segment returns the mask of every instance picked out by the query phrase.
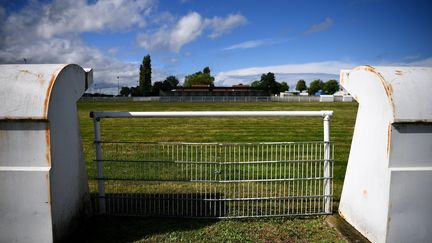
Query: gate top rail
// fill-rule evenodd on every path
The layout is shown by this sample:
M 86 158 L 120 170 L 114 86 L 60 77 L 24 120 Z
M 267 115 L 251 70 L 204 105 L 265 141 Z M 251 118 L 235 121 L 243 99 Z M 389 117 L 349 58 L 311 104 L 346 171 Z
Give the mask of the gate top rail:
M 305 117 L 318 117 L 329 118 L 333 115 L 333 111 L 328 111 L 322 110 L 324 111 L 185 111 L 163 112 L 90 112 L 90 117 L 95 119 L 100 118 L 142 118 L 154 118 L 158 117 L 162 118 L 185 117 L 245 117 L 258 116 L 262 117 L 285 116 L 289 116 L 296 117 L 294 116 Z

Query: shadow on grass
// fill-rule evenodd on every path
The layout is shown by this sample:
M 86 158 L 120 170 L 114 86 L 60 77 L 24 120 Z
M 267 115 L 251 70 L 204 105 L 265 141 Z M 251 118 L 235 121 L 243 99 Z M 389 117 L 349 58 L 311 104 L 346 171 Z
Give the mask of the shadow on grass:
M 212 233 L 205 235 L 207 240 L 215 240 L 215 233 L 221 240 L 230 239 L 241 241 L 256 237 L 272 238 L 272 235 L 280 235 L 280 227 L 287 222 L 289 227 L 292 220 L 278 219 L 233 220 L 221 222 L 215 219 L 205 219 L 205 217 L 212 217 L 225 216 L 228 209 L 226 202 L 218 199 L 223 198 L 221 194 L 215 193 L 204 194 L 196 193 L 170 194 L 152 194 L 134 193 L 112 194 L 106 193 L 105 198 L 105 204 L 108 215 L 139 215 L 147 217 L 125 216 L 95 216 L 87 220 L 73 236 L 66 239 L 62 242 L 131 242 L 144 240 L 157 241 L 161 240 L 176 241 L 176 236 L 193 234 L 201 229 L 215 225 L 219 225 L 216 232 L 211 228 Z M 200 219 L 193 219 L 161 217 L 151 217 L 158 216 L 193 216 Z M 98 198 L 94 193 L 92 197 L 93 210 L 97 212 Z M 262 228 L 262 224 L 271 226 L 270 232 L 266 232 L 266 227 Z M 270 204 L 259 204 L 266 209 L 272 204 L 270 200 Z M 286 240 L 293 236 L 285 235 L 279 239 Z M 252 210 L 259 214 L 257 204 Z M 297 220 L 302 220 L 302 217 L 297 217 Z M 308 216 L 306 222 L 312 219 Z M 251 224 L 256 226 L 251 228 Z M 194 242 L 198 238 L 193 238 Z
M 207 220 L 163 218 L 150 218 L 128 217 L 116 217 L 94 216 L 85 222 L 83 225 L 73 236 L 66 239 L 62 242 L 131 242 L 141 240 L 155 235 L 173 232 L 189 231 L 199 229 L 215 223 L 218 221 L 216 220 Z
M 212 218 L 225 216 L 225 213 L 228 211 L 226 202 L 220 199 L 224 198 L 221 193 L 107 193 L 105 196 L 105 206 L 107 214 L 111 215 L 132 216 L 161 217 L 187 217 Z M 99 212 L 98 194 L 91 194 L 93 212 Z
M 207 219 L 191 219 L 162 217 L 151 217 L 157 215 L 174 217 L 179 215 L 201 217 L 214 217 L 223 214 L 225 206 L 224 202 L 219 202 L 220 194 L 150 194 L 134 193 L 112 194 L 107 193 L 105 196 L 106 208 L 107 212 L 112 215 L 139 215 L 147 217 L 125 216 L 94 216 L 83 223 L 80 229 L 72 236 L 62 242 L 130 242 L 137 241 L 157 235 L 169 234 L 171 232 L 177 232 L 197 230 L 217 222 L 217 220 Z M 98 206 L 97 195 L 91 194 L 93 211 L 98 212 Z M 203 201 L 211 198 L 217 201 Z

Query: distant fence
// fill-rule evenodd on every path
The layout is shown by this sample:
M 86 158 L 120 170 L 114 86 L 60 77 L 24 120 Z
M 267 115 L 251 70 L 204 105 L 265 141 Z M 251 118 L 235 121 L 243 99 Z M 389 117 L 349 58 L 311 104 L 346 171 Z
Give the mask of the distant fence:
M 281 97 L 277 96 L 274 96 L 270 98 L 273 101 L 290 102 L 318 102 L 320 101 L 320 97 L 318 96 L 285 96 Z
M 250 102 L 267 101 L 272 101 L 270 96 L 161 96 L 160 99 L 161 102 Z
M 157 96 L 153 96 L 151 97 L 82 97 L 81 96 L 80 101 L 109 101 L 113 102 L 124 101 L 159 101 L 160 99 L 161 98 Z
M 159 96 L 161 97 L 156 96 L 152 97 L 82 97 L 79 101 L 86 101 L 90 102 L 101 101 L 110 101 L 114 102 L 123 101 L 149 101 L 172 102 L 264 102 L 268 102 L 272 101 L 281 102 L 320 102 L 320 96 L 287 96 L 283 97 L 275 96 Z M 342 100 L 342 97 L 336 96 L 334 98 L 334 102 L 348 102 Z

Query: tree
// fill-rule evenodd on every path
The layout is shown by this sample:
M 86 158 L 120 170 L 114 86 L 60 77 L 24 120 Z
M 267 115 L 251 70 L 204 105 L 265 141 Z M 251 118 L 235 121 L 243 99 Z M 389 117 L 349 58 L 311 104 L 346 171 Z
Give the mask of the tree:
M 132 87 L 130 88 L 131 92 L 131 96 L 141 96 L 142 94 L 142 92 L 140 86 L 135 86 L 137 87 Z
M 309 86 L 308 92 L 311 96 L 312 95 L 319 91 L 323 89 L 324 84 L 322 80 L 318 79 L 313 81 L 312 81 Z
M 259 80 L 256 80 L 252 82 L 251 85 L 252 88 L 260 88 L 261 86 L 261 84 Z
M 126 97 L 130 95 L 131 93 L 131 89 L 128 87 L 122 87 L 120 93 L 121 96 L 126 96 Z
M 284 82 L 286 86 L 282 87 L 282 84 L 276 81 L 274 73 L 269 72 L 266 74 L 262 74 L 260 80 L 253 81 L 251 84 L 251 87 L 256 89 L 260 89 L 269 93 L 274 94 L 284 91 L 288 89 L 288 85 Z
M 144 96 L 146 96 L 150 94 L 152 90 L 151 85 L 152 87 L 151 80 L 151 72 L 152 74 L 151 67 L 151 60 L 150 55 L 146 55 L 143 59 L 142 63 L 140 66 L 139 83 L 139 87 L 141 90 L 141 94 Z
M 171 75 L 172 76 L 168 76 L 163 82 L 162 89 L 164 91 L 171 91 L 173 89 L 177 88 L 179 81 L 176 77 Z
M 339 90 L 339 85 L 338 81 L 334 80 L 328 80 L 328 81 L 324 83 L 322 90 L 327 94 L 333 94 Z
M 160 94 L 160 90 L 161 90 L 163 86 L 163 82 L 162 81 L 158 81 L 154 83 L 152 87 L 152 95 L 157 96 L 161 95 Z
M 271 94 L 275 94 L 279 92 L 280 88 L 280 83 L 276 82 L 276 81 L 274 73 L 268 72 L 267 74 L 263 74 L 262 73 L 260 82 L 261 84 L 261 88 L 271 93 Z
M 187 76 L 185 78 L 184 86 L 186 87 L 190 87 L 194 85 L 205 85 L 214 86 L 214 76 L 213 78 L 210 74 L 210 69 L 207 67 L 205 67 L 201 73 L 201 71 Z
M 297 84 L 296 85 L 296 90 L 298 90 L 299 92 L 303 92 L 302 91 L 307 89 L 306 82 L 303 80 L 298 80 Z
M 280 88 L 279 92 L 280 90 L 280 92 L 284 92 L 289 90 L 289 85 L 285 82 L 281 82 L 280 85 L 281 83 Z
M 158 81 L 153 84 L 152 89 L 152 95 L 158 96 L 160 95 L 160 91 L 170 91 L 173 89 L 177 88 L 179 82 L 177 78 L 174 76 L 169 76 L 163 81 Z
M 210 69 L 208 66 L 203 69 L 203 73 L 206 74 L 210 75 Z

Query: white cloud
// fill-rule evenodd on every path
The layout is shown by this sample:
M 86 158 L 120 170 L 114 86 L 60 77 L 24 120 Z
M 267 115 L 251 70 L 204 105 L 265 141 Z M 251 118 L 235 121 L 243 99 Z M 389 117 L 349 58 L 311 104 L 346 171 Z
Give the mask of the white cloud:
M 420 54 L 416 54 L 414 55 L 410 55 L 403 57 L 403 60 L 415 60 L 419 58 L 420 58 Z
M 138 35 L 138 42 L 140 46 L 148 50 L 170 50 L 178 52 L 182 46 L 196 39 L 201 34 L 203 27 L 203 23 L 202 18 L 197 12 L 192 12 L 187 15 L 183 17 L 177 22 L 175 26 L 169 27 L 162 27 L 156 32 L 152 34 L 148 33 Z
M 171 13 L 166 11 L 162 12 L 158 12 L 152 15 L 151 16 L 151 22 L 152 24 L 161 25 L 173 25 L 177 20 L 175 16 Z
M 225 18 L 217 17 L 210 19 L 204 18 L 198 13 L 192 12 L 178 19 L 168 12 L 164 12 L 150 15 L 155 7 L 154 0 L 54 0 L 50 2 L 29 1 L 26 6 L 13 12 L 7 13 L 4 8 L 0 6 L 0 63 L 23 63 L 24 58 L 30 63 L 75 63 L 85 67 L 94 68 L 95 84 L 100 88 L 105 88 L 116 91 L 118 75 L 123 85 L 136 85 L 139 64 L 124 62 L 112 57 L 117 55 L 118 48 L 108 47 L 103 50 L 87 46 L 80 37 L 80 33 L 89 32 L 104 32 L 108 31 L 119 32 L 129 31 L 132 27 L 146 28 L 150 25 L 159 28 L 154 32 L 140 35 L 138 39 L 140 45 L 150 50 L 161 49 L 178 51 L 184 45 L 198 38 L 206 30 L 210 32 L 212 36 L 217 36 L 227 33 L 246 19 L 240 15 L 229 15 Z M 164 70 L 153 66 L 153 80 L 161 80 L 169 74 Z M 170 58 L 169 63 L 177 62 L 177 58 Z
M 151 1 L 143 0 L 130 1 L 122 0 L 101 0 L 90 4 L 83 0 L 75 1 L 64 1 L 56 0 L 51 3 L 42 4 L 31 1 L 28 5 L 19 10 L 8 15 L 0 7 L 0 63 L 22 63 L 25 57 L 28 63 L 75 63 L 85 67 L 90 67 L 94 69 L 94 78 L 97 89 L 102 88 L 104 92 L 117 92 L 117 76 L 120 76 L 120 86 L 129 86 L 137 85 L 139 64 L 124 62 L 103 54 L 101 50 L 86 45 L 79 36 L 80 32 L 109 31 L 122 31 L 126 28 L 136 25 L 141 27 L 145 22 L 145 17 L 152 8 Z M 165 74 L 163 70 L 154 67 L 153 76 L 160 79 Z M 115 53 L 115 49 L 108 49 L 108 53 Z
M 79 37 L 79 33 L 84 32 L 110 30 L 117 30 L 121 31 L 125 28 L 130 27 L 136 24 L 140 25 L 145 22 L 143 17 L 152 7 L 149 0 L 138 0 L 134 1 L 120 0 L 101 0 L 89 5 L 86 0 L 56 0 L 51 3 L 41 4 L 32 1 L 20 10 L 9 15 L 0 20 L 0 62 L 4 63 L 8 62 L 13 63 L 19 62 L 24 58 L 31 60 L 35 63 L 64 62 L 79 62 L 96 59 L 102 55 L 97 49 L 88 47 L 83 43 Z
M 211 19 L 203 18 L 198 12 L 191 12 L 180 18 L 177 23 L 172 24 L 168 23 L 160 28 L 156 31 L 142 33 L 138 36 L 137 41 L 140 46 L 148 50 L 168 50 L 178 52 L 184 45 L 193 41 L 201 35 L 203 31 L 207 29 L 212 33 L 208 34 L 210 38 L 214 38 L 224 34 L 229 33 L 230 30 L 239 26 L 246 22 L 246 18 L 239 14 L 233 15 L 229 15 L 225 18 L 217 17 Z
M 309 82 L 315 79 L 323 79 L 321 80 L 336 79 L 339 77 L 339 71 L 342 69 L 349 69 L 355 67 L 355 64 L 336 61 L 328 61 L 324 62 L 318 62 L 299 64 L 292 64 L 271 66 L 255 67 L 246 68 L 217 73 L 215 77 L 215 82 L 219 85 L 228 85 L 228 86 L 239 83 L 248 84 L 254 80 L 258 80 L 263 73 L 271 72 L 275 73 L 276 77 L 279 81 L 285 81 L 292 87 L 298 79 L 303 79 Z
M 296 82 L 300 79 L 303 79 L 308 82 L 318 79 L 326 81 L 330 79 L 339 79 L 339 73 L 341 69 L 351 69 L 362 64 L 349 62 L 333 61 L 326 61 L 322 62 L 316 62 L 297 64 L 278 65 L 274 66 L 253 67 L 220 72 L 215 77 L 215 81 L 216 85 L 229 86 L 240 83 L 249 84 L 255 80 L 259 80 L 262 74 L 270 72 L 274 73 L 278 81 L 286 81 L 291 88 L 295 87 Z M 432 67 L 432 57 L 413 62 L 376 63 L 379 66 L 419 66 Z
M 432 67 L 432 57 L 428 58 L 422 60 L 411 62 L 410 65 L 415 66 L 431 67 Z
M 208 25 L 211 30 L 211 32 L 209 35 L 210 38 L 216 38 L 224 34 L 228 33 L 233 29 L 242 25 L 246 24 L 247 21 L 245 17 L 240 14 L 231 14 L 224 18 L 218 17 L 214 17 L 211 19 L 206 19 L 205 24 Z
M 114 47 L 110 48 L 108 48 L 107 52 L 112 55 L 116 55 L 118 53 L 118 49 Z
M 125 63 L 113 58 L 110 58 L 102 54 L 100 50 L 86 46 L 78 37 L 72 37 L 68 38 L 53 38 L 49 40 L 35 40 L 24 46 L 17 45 L 8 47 L 0 51 L 0 63 L 22 63 L 25 57 L 28 63 L 75 63 L 85 67 L 89 67 L 94 69 L 94 77 L 96 85 L 100 88 L 104 88 L 117 86 L 117 76 L 122 77 L 122 84 L 127 86 L 136 85 L 136 82 L 138 74 L 139 64 Z
M 85 0 L 55 0 L 51 3 L 38 5 L 34 4 L 30 4 L 17 13 L 13 14 L 7 18 L 4 28 L 9 31 L 13 29 L 30 31 L 31 36 L 35 36 L 48 39 L 52 37 L 70 33 L 77 33 L 95 31 L 100 31 L 108 29 L 115 30 L 122 30 L 134 25 L 144 26 L 146 21 L 144 17 L 151 9 L 151 1 L 147 0 L 137 0 L 133 1 L 123 0 L 108 0 L 98 1 L 92 4 L 89 3 Z
M 432 67 L 432 57 L 429 57 L 424 59 L 418 60 L 408 60 L 405 58 L 403 58 L 404 61 L 399 62 L 395 62 L 381 63 L 378 65 L 382 66 L 407 66 L 426 67 Z
M 198 37 L 201 33 L 203 29 L 203 21 L 201 16 L 197 12 L 193 12 L 181 18 L 171 33 L 170 39 L 172 48 L 177 51 L 185 44 L 190 42 Z
M 292 64 L 271 66 L 257 67 L 253 67 L 241 69 L 234 70 L 226 72 L 220 72 L 217 76 L 229 76 L 233 75 L 238 76 L 243 76 L 260 74 L 269 72 L 278 73 L 321 73 L 338 74 L 341 68 L 348 68 L 353 67 L 353 64 L 349 64 L 341 62 L 335 61 L 328 61 L 324 62 L 318 62 L 299 64 Z M 216 76 L 216 81 L 218 79 Z
M 315 24 L 310 27 L 306 30 L 305 29 L 305 33 L 312 33 L 321 31 L 325 30 L 329 28 L 333 25 L 333 20 L 329 17 L 328 16 L 325 20 L 317 24 Z
M 282 42 L 283 41 L 271 39 L 264 39 L 262 40 L 252 40 L 239 43 L 232 45 L 222 49 L 223 50 L 225 51 L 230 50 L 243 49 L 247 49 L 254 48 L 266 45 L 270 45 Z
M 2 7 L 0 5 L 0 21 L 6 17 L 6 10 Z

